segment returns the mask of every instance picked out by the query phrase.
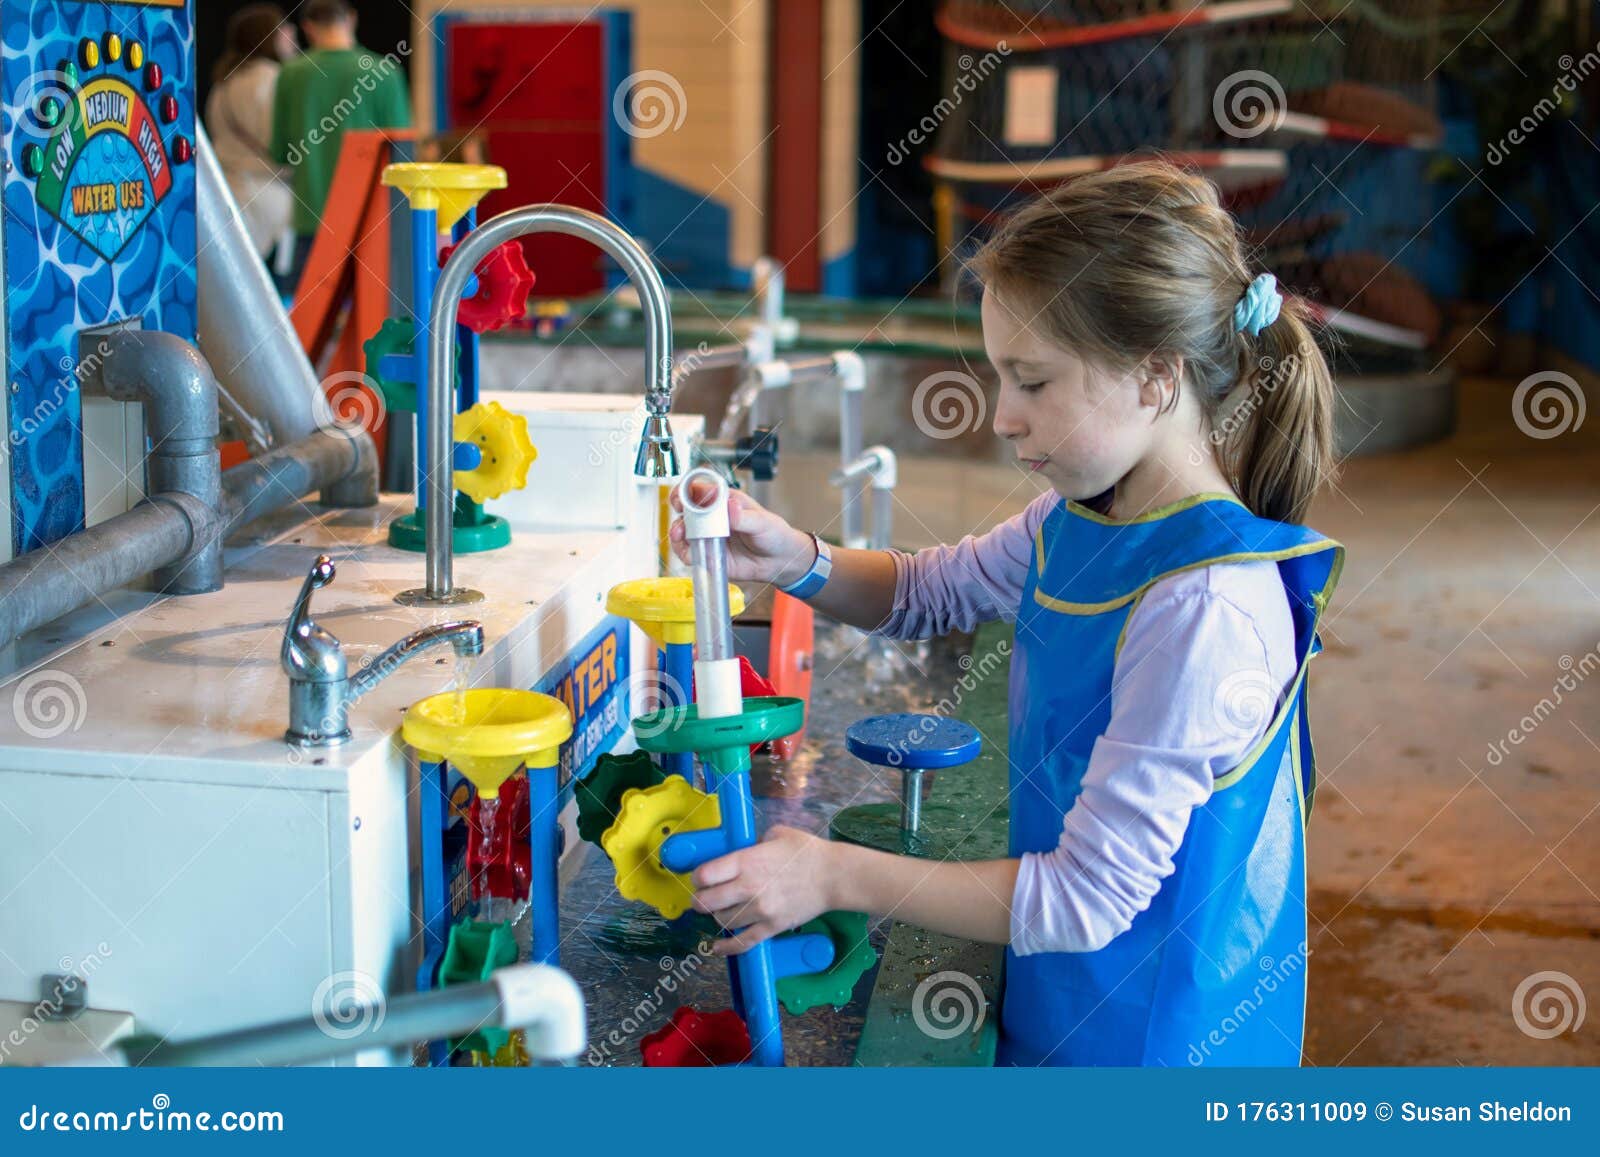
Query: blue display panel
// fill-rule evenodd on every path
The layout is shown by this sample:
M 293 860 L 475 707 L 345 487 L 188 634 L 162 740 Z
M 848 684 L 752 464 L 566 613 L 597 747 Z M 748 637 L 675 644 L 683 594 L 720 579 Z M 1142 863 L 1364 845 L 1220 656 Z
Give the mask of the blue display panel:
M 130 319 L 193 341 L 196 331 L 193 26 L 187 0 L 0 0 L 0 131 L 4 152 L 4 255 L 9 438 L 7 449 L 13 550 L 18 554 L 55 541 L 83 527 L 85 521 L 80 381 L 94 367 L 78 365 L 79 330 Z

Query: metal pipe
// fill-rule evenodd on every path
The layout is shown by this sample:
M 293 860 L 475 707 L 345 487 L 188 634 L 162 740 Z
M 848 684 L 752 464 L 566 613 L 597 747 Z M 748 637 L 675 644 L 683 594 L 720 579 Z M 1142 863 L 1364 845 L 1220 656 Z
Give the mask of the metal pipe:
M 23 554 L 0 568 L 0 643 L 9 643 L 17 637 L 59 617 L 108 592 L 163 568 L 179 567 L 199 543 L 210 541 L 219 534 L 219 515 L 193 495 L 181 493 L 158 493 L 126 512 L 43 548 Z
M 229 534 L 260 517 L 299 501 L 314 491 L 337 489 L 356 500 L 350 505 L 369 505 L 377 501 L 379 469 L 374 445 L 370 436 L 353 437 L 344 432 L 319 430 L 298 441 L 278 447 L 261 456 L 236 465 L 222 474 L 222 501 L 225 531 Z
M 315 429 L 314 400 L 320 393 L 318 382 L 285 310 L 266 308 L 280 299 L 265 266 L 250 241 L 240 213 L 203 127 L 196 123 L 195 163 L 197 188 L 196 228 L 201 244 L 196 256 L 199 337 L 206 354 L 239 402 L 268 426 L 275 444 L 298 439 Z
M 217 386 L 209 364 L 192 344 L 162 331 L 125 328 L 112 331 L 88 331 L 81 335 L 79 365 L 92 371 L 83 375 L 83 392 L 141 404 L 149 450 L 146 461 L 150 493 L 188 493 L 214 512 L 221 509 L 220 465 L 216 450 L 218 415 Z M 155 568 L 156 587 L 166 593 L 189 594 L 219 590 L 223 585 L 220 519 L 213 518 L 205 529 L 208 537 L 196 542 L 182 558 Z
M 196 256 L 199 342 L 219 384 L 219 396 L 233 408 L 266 425 L 274 446 L 294 442 L 332 424 L 322 387 L 266 269 L 245 231 L 243 220 L 202 125 L 196 124 L 196 228 L 200 243 Z M 354 477 L 347 486 L 337 482 L 326 484 L 320 501 L 329 507 L 361 507 L 376 503 L 376 492 Z M 350 435 L 371 442 L 369 434 L 358 430 Z
M 645 323 L 646 415 L 634 472 L 645 478 L 665 478 L 677 475 L 677 463 L 668 420 L 673 390 L 670 301 L 657 268 L 639 243 L 620 227 L 602 216 L 569 206 L 544 204 L 509 211 L 490 218 L 458 245 L 440 273 L 431 304 L 426 378 L 422 386 L 431 415 L 425 435 L 426 459 L 431 465 L 426 478 L 426 602 L 448 602 L 453 596 L 451 524 L 453 507 L 452 400 L 456 353 L 454 337 L 460 299 L 479 262 L 502 243 L 530 234 L 550 232 L 587 239 L 616 260 L 639 293 Z
M 675 367 L 678 383 L 700 371 L 743 366 L 749 359 L 749 348 L 743 343 L 734 344 L 730 343 L 698 350 L 682 358 Z
M 842 488 L 857 487 L 869 478 L 874 495 L 872 529 L 870 539 L 864 539 L 862 544 L 873 549 L 889 549 L 892 543 L 893 491 L 898 483 L 897 457 L 891 449 L 883 445 L 876 445 L 863 451 L 830 475 L 830 484 Z
M 300 442 L 278 448 L 221 473 L 220 512 L 192 494 L 176 491 L 157 493 L 129 511 L 0 566 L 0 641 L 9 641 L 147 575 L 171 572 L 183 580 L 197 544 L 210 548 L 234 530 L 321 487 L 343 485 L 353 493 L 368 492 L 376 499 L 377 464 L 371 439 L 319 431 Z
M 915 834 L 919 831 L 924 775 L 924 769 L 904 769 L 902 787 L 901 827 L 903 832 Z
M 318 1011 L 311 1017 L 255 1026 L 179 1044 L 140 1037 L 120 1047 L 129 1064 L 141 1066 L 253 1066 L 315 1063 L 371 1049 L 405 1048 L 420 1042 L 467 1034 L 485 1025 L 524 1030 L 524 1045 L 534 1059 L 555 1060 L 577 1057 L 585 1046 L 582 995 L 573 979 L 561 970 L 542 964 L 525 964 L 498 970 L 486 981 Z

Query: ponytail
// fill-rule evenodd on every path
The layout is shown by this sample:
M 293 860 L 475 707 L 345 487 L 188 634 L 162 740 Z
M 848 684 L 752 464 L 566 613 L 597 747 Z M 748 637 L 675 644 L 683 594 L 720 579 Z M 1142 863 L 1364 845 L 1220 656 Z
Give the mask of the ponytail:
M 1232 433 L 1221 442 L 1221 462 L 1245 504 L 1257 516 L 1284 522 L 1303 522 L 1316 490 L 1335 475 L 1333 428 L 1334 384 L 1330 367 L 1317 344 L 1303 303 L 1288 297 L 1278 318 L 1255 338 L 1242 333 L 1239 378 L 1246 385 L 1221 425 Z

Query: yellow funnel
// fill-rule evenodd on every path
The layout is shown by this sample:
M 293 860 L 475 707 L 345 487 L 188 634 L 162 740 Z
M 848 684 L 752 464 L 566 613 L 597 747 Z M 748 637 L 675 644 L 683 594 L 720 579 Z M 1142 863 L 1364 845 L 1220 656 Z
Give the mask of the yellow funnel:
M 608 612 L 632 620 L 659 644 L 691 644 L 695 641 L 693 587 L 690 577 L 662 577 L 632 580 L 617 585 L 610 590 L 606 604 Z M 729 583 L 730 614 L 737 615 L 745 609 L 743 590 Z
M 481 799 L 497 799 L 499 788 L 519 767 L 552 768 L 559 762 L 559 746 L 573 734 L 570 710 L 558 699 L 530 691 L 479 687 L 462 693 L 451 691 L 430 696 L 410 706 L 404 717 L 401 730 L 404 740 L 430 762 L 446 761 L 473 784 Z
M 440 232 L 449 229 L 489 191 L 507 187 L 507 176 L 502 168 L 492 165 L 434 162 L 406 162 L 386 165 L 382 174 L 382 184 L 401 190 L 413 209 L 433 209 L 437 211 L 437 222 Z

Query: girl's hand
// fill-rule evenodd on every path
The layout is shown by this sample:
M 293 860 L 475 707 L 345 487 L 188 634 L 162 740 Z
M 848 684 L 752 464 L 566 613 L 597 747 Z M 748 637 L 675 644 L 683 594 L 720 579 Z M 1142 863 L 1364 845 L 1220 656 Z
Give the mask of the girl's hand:
M 743 491 L 729 490 L 728 495 L 730 523 L 729 550 L 729 579 L 737 581 L 752 581 L 784 586 L 792 584 L 804 576 L 816 559 L 816 547 L 810 535 L 795 529 L 779 516 L 764 508 Z M 673 510 L 678 512 L 669 529 L 669 541 L 675 554 L 684 562 L 689 562 L 689 548 L 681 515 L 682 505 L 678 487 L 673 487 L 670 500 Z M 697 479 L 693 484 L 696 502 L 708 501 L 713 490 L 710 480 Z
M 741 930 L 738 935 L 717 940 L 713 951 L 719 955 L 739 954 L 775 935 L 789 931 L 833 907 L 830 848 L 830 842 L 794 829 L 776 825 L 755 845 L 705 863 L 692 874 L 696 889 L 695 908 L 713 915 L 724 928 Z

